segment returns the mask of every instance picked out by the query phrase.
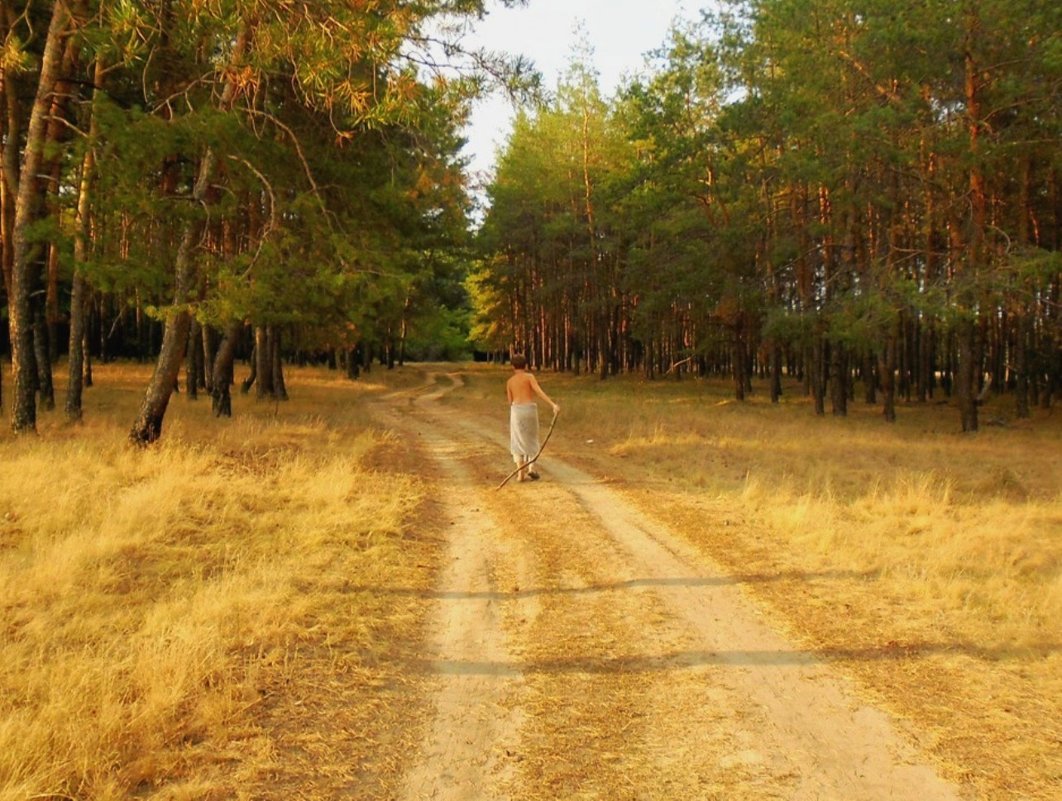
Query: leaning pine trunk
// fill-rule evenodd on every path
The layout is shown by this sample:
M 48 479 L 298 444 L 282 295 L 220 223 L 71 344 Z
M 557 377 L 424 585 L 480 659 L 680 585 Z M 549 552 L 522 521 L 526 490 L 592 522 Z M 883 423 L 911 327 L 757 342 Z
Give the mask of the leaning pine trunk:
M 130 441 L 139 446 L 145 446 L 157 440 L 161 434 L 163 418 L 175 385 L 188 340 L 191 318 L 188 308 L 197 287 L 194 268 L 193 251 L 198 240 L 199 224 L 192 219 L 185 223 L 175 259 L 175 303 L 166 320 L 162 344 L 154 372 L 148 387 L 138 415 L 129 434 Z M 212 148 L 208 147 L 201 161 L 191 199 L 198 205 L 204 203 L 216 163 L 216 157 Z M 236 64 L 241 61 L 249 40 L 249 31 L 246 24 L 240 28 L 235 44 L 232 62 Z M 236 83 L 231 79 L 226 85 L 220 101 L 220 110 L 228 112 L 236 93 Z
M 199 225 L 194 221 L 187 221 L 185 225 L 176 256 L 176 276 L 173 307 L 166 318 L 162 344 L 155 368 L 136 419 L 129 433 L 129 440 L 137 446 L 146 446 L 156 441 L 161 435 L 163 419 L 178 376 L 187 343 L 191 320 L 188 306 L 196 286 L 193 250 L 199 239 Z M 203 201 L 214 170 L 215 158 L 213 151 L 208 148 L 200 164 L 193 196 L 198 203 Z
M 241 382 L 241 394 L 248 394 L 252 386 L 256 383 L 258 374 L 257 367 L 258 363 L 257 356 L 257 345 L 252 350 L 249 361 L 250 365 L 250 372 L 247 378 Z
M 213 330 L 210 326 L 204 324 L 201 328 L 201 343 L 196 346 L 201 348 L 201 355 L 200 359 L 203 366 L 204 388 L 208 394 L 212 394 L 213 390 L 212 371 L 216 346 L 215 345 Z

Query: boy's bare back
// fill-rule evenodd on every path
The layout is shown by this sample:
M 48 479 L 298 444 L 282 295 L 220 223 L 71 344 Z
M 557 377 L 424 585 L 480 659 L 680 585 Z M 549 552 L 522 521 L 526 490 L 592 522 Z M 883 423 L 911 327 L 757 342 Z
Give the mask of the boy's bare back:
M 535 396 L 535 388 L 536 380 L 532 375 L 524 371 L 518 371 L 507 380 L 507 392 L 510 403 L 522 404 L 534 402 Z
M 516 369 L 513 375 L 507 380 L 506 387 L 508 402 L 512 404 L 519 404 L 534 403 L 536 395 L 542 398 L 556 412 L 559 408 L 546 394 L 539 385 L 535 377 L 523 369 Z

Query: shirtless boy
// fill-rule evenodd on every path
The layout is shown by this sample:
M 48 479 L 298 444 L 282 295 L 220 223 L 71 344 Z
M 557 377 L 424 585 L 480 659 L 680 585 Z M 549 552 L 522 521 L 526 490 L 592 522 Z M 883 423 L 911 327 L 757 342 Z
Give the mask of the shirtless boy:
M 514 461 L 518 468 L 518 481 L 537 480 L 539 476 L 529 463 L 539 452 L 538 408 L 535 399 L 536 395 L 549 404 L 555 415 L 559 410 L 559 406 L 551 400 L 541 388 L 535 377 L 526 370 L 526 358 L 519 354 L 512 356 L 513 375 L 508 379 L 506 386 L 507 399 L 510 405 L 510 448 Z

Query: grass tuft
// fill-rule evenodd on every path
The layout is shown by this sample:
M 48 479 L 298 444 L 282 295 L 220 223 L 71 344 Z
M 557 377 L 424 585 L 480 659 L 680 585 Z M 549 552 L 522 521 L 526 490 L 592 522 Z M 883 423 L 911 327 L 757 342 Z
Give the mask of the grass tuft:
M 270 701 L 279 676 L 296 677 L 306 670 L 304 655 L 325 640 L 362 660 L 391 647 L 398 620 L 416 626 L 409 613 L 368 596 L 360 600 L 345 592 L 350 584 L 408 583 L 420 550 L 403 541 L 410 511 L 418 505 L 423 492 L 414 479 L 377 470 L 368 463 L 395 444 L 387 434 L 369 429 L 360 401 L 385 389 L 328 379 L 327 373 L 296 373 L 290 380 L 295 399 L 278 413 L 272 405 L 245 403 L 232 421 L 209 417 L 209 403 L 174 398 L 162 442 L 141 452 L 127 447 L 123 432 L 135 409 L 137 383 L 147 378 L 139 368 L 107 366 L 97 369 L 97 386 L 86 395 L 86 424 L 71 428 L 45 417 L 39 438 L 0 438 L 0 768 L 0 801 L 48 797 L 90 799 L 231 797 L 233 788 L 206 767 L 254 731 L 257 708 Z M 254 776 L 253 757 L 242 754 L 243 776 Z

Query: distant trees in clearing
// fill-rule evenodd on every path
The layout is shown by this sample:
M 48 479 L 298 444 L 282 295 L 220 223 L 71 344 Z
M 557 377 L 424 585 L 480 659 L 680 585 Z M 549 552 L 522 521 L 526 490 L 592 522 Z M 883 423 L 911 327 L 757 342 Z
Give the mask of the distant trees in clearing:
M 576 60 L 552 103 L 519 118 L 490 189 L 491 206 L 480 238 L 483 256 L 472 282 L 479 310 L 473 331 L 486 349 L 511 343 L 540 366 L 610 375 L 619 373 L 727 375 L 742 399 L 756 374 L 768 379 L 772 399 L 778 399 L 784 375 L 801 377 L 818 413 L 844 414 L 857 389 L 892 420 L 897 398 L 925 401 L 942 393 L 957 399 L 963 431 L 978 429 L 978 401 L 987 392 L 1012 392 L 1018 417 L 1058 398 L 1062 376 L 1060 293 L 1062 226 L 1062 39 L 1062 6 L 1024 0 L 992 4 L 794 3 L 783 0 L 728 1 L 698 24 L 677 28 L 646 70 L 609 99 L 601 97 L 592 69 Z

